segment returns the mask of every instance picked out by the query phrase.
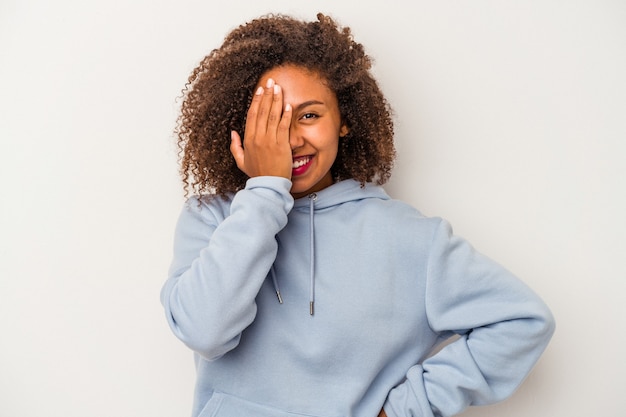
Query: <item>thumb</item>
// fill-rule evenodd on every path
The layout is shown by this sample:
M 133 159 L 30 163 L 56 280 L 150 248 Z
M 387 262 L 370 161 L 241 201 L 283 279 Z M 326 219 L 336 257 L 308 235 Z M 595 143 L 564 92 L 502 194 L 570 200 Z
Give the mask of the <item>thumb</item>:
M 243 171 L 245 166 L 244 159 L 244 151 L 241 138 L 237 132 L 233 130 L 231 133 L 231 138 L 230 151 L 233 156 L 238 167 Z

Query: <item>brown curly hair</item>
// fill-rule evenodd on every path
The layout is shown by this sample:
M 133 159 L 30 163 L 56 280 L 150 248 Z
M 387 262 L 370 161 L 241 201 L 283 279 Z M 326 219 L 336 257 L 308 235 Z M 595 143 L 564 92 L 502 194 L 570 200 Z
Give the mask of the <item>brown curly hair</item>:
M 181 110 L 176 129 L 179 152 L 180 171 L 186 196 L 190 192 L 201 194 L 209 193 L 224 196 L 244 188 L 248 176 L 238 169 L 229 149 L 231 130 L 243 133 L 248 109 L 257 83 L 263 74 L 274 67 L 291 64 L 307 68 L 321 75 L 327 82 L 328 87 L 336 94 L 343 123 L 349 127 L 349 134 L 340 140 L 337 157 L 330 171 L 336 181 L 351 178 L 363 183 L 375 181 L 380 185 L 389 179 L 395 156 L 393 140 L 393 124 L 390 107 L 370 72 L 371 60 L 365 53 L 362 45 L 354 41 L 349 27 L 339 28 L 332 18 L 319 13 L 316 21 L 308 22 L 281 15 L 266 15 L 239 26 L 227 35 L 221 47 L 210 52 L 192 72 L 183 91 Z

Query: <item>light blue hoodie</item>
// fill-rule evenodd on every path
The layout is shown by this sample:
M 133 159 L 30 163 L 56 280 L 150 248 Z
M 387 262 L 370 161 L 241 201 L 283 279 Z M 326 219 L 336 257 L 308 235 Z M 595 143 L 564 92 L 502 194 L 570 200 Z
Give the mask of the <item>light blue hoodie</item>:
M 440 218 L 427 218 L 408 205 L 390 198 L 381 187 L 349 180 L 337 183 L 309 197 L 295 200 L 289 193 L 291 182 L 280 177 L 259 177 L 248 180 L 246 188 L 227 200 L 217 197 L 188 200 L 176 228 L 173 263 L 160 297 L 173 333 L 195 352 L 197 379 L 192 416 L 211 417 L 376 417 L 383 406 L 388 416 L 448 416 L 461 412 L 466 406 L 488 404 L 501 400 L 513 393 L 539 358 L 554 331 L 554 321 L 548 308 L 529 288 L 503 268 L 475 251 L 467 242 L 451 234 L 450 226 Z M 461 336 L 432 356 L 433 348 L 455 333 Z

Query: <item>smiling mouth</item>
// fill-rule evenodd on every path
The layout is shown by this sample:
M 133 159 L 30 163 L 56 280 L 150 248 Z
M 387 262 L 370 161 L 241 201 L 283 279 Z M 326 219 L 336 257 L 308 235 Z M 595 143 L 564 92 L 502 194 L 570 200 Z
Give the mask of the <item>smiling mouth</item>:
M 292 169 L 296 169 L 301 167 L 309 163 L 311 159 L 311 157 L 309 156 L 305 156 L 294 160 L 292 164 Z
M 306 156 L 298 157 L 293 159 L 292 166 L 292 175 L 296 176 L 297 175 L 302 175 L 308 168 L 313 158 L 312 156 L 308 155 Z

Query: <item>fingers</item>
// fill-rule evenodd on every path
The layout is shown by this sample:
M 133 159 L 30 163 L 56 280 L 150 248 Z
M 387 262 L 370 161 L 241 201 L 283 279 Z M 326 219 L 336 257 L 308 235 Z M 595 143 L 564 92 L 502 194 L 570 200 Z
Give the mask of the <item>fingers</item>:
M 292 107 L 288 102 L 285 107 L 278 125 L 277 136 L 277 142 L 289 144 L 290 127 L 292 119 Z
M 258 115 L 259 107 L 263 98 L 264 88 L 262 87 L 258 87 L 253 98 L 247 113 L 245 128 L 245 133 L 244 137 L 246 142 L 248 142 L 253 139 L 256 135 L 257 125 L 257 119 Z
M 264 87 L 259 87 L 254 94 L 251 104 L 248 110 L 243 142 L 238 132 L 231 132 L 231 139 L 230 150 L 238 167 L 250 177 L 265 175 L 280 176 L 291 179 L 292 154 L 289 142 L 289 134 L 292 116 L 292 107 L 287 104 L 283 110 L 283 97 L 282 88 L 270 78 Z
M 258 110 L 256 116 L 255 137 L 262 138 L 269 140 L 277 140 L 276 134 L 283 110 L 283 101 L 282 90 L 280 86 L 276 84 L 272 78 L 267 80 L 265 88 L 258 106 Z

